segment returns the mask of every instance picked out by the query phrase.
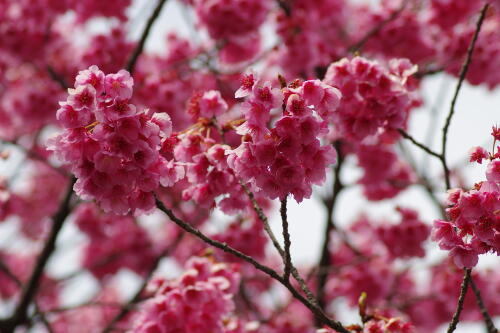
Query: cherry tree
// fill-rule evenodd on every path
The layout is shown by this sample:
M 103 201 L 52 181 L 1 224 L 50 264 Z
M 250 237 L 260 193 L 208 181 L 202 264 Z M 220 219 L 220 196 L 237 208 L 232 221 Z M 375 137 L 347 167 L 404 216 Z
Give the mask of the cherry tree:
M 0 182 L 0 332 L 8 332 L 286 333 L 397 333 L 455 331 L 460 322 L 476 322 L 490 333 L 497 332 L 493 318 L 500 315 L 500 134 L 498 108 L 487 110 L 490 132 L 483 132 L 483 146 L 458 147 L 450 137 L 463 85 L 486 87 L 493 95 L 500 84 L 500 2 L 496 0 L 382 0 L 377 2 L 336 0 L 39 0 L 4 0 L 0 2 L 0 130 L 2 176 Z M 321 241 L 317 260 L 297 264 L 292 255 L 292 223 L 307 223 L 307 201 L 318 200 L 327 214 Z M 436 76 L 450 77 L 455 87 L 450 101 L 443 92 L 434 92 L 440 108 L 425 97 L 424 86 Z M 349 202 L 338 202 L 351 189 L 357 189 L 368 204 L 352 221 L 339 221 L 338 211 L 353 210 Z M 398 198 L 417 188 L 435 213 L 432 218 L 417 205 L 398 205 Z M 188 32 L 175 28 L 154 41 L 152 31 L 164 18 L 183 22 Z M 418 111 L 436 117 L 426 129 L 410 130 Z M 465 163 L 450 162 L 449 147 L 459 148 Z M 369 208 L 389 205 L 393 214 L 380 218 Z M 478 167 L 480 178 L 470 178 L 464 167 Z M 160 53 L 145 47 L 151 42 L 164 46 Z M 124 271 L 137 283 L 120 283 Z M 72 271 L 61 275 L 55 268 L 70 265 Z M 443 124 L 437 122 L 436 109 L 444 109 Z M 300 218 L 290 213 L 293 204 L 303 212 Z M 78 253 L 71 259 L 61 259 L 69 250 Z M 67 300 L 80 291 L 77 303 Z M 170 14 L 174 7 L 184 15 Z

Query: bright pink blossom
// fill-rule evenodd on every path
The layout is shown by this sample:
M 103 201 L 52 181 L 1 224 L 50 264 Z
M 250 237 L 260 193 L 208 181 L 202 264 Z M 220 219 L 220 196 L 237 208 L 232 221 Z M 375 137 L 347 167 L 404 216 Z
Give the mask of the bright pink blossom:
M 239 277 L 235 267 L 220 263 L 214 263 L 205 258 L 193 258 L 186 265 L 186 270 L 184 274 L 174 281 L 168 281 L 164 279 L 159 279 L 151 283 L 151 288 L 156 289 L 152 298 L 141 305 L 140 312 L 135 321 L 133 332 L 156 332 L 175 333 L 179 332 L 192 333 L 201 333 L 205 332 L 222 333 L 226 332 L 225 327 L 226 323 L 225 318 L 230 315 L 234 308 L 233 295 L 237 289 Z
M 161 144 L 170 134 L 171 126 L 167 115 L 155 115 L 149 110 L 140 111 L 128 101 L 132 94 L 133 80 L 126 71 L 105 75 L 94 66 L 80 73 L 74 89 L 69 89 L 70 95 L 58 113 L 59 119 L 66 128 L 60 135 L 52 139 L 52 148 L 64 163 L 70 164 L 71 169 L 78 179 L 75 185 L 75 192 L 86 199 L 96 199 L 105 210 L 121 214 L 137 210 L 149 211 L 155 206 L 152 192 L 162 184 L 169 185 L 184 177 L 183 169 L 171 163 L 160 155 Z M 96 89 L 103 90 L 99 95 Z
M 388 69 L 379 63 L 359 57 L 351 59 L 345 58 L 330 65 L 324 79 L 325 83 L 339 89 L 342 94 L 342 102 L 338 109 L 333 113 L 335 129 L 349 140 L 361 141 L 368 137 L 376 136 L 385 133 L 398 138 L 397 130 L 405 127 L 410 111 L 418 102 L 414 95 L 413 88 L 410 83 L 410 76 L 417 71 L 408 60 L 392 60 Z

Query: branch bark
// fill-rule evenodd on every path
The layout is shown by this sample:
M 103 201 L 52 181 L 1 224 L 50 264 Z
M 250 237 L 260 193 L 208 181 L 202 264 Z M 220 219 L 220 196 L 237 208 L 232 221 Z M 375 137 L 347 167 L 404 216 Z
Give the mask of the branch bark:
M 280 212 L 281 214 L 283 232 L 284 242 L 285 259 L 284 278 L 288 281 L 290 277 L 292 263 L 291 258 L 290 249 L 291 245 L 290 236 L 288 228 L 287 213 L 287 196 L 281 202 Z
M 468 285 L 470 281 L 471 277 L 471 269 L 465 269 L 464 277 L 461 286 L 460 293 L 457 305 L 456 310 L 450 323 L 448 328 L 447 333 L 453 333 L 457 326 L 459 321 L 459 317 L 463 309 L 463 305 L 468 288 Z
M 487 330 L 488 333 L 498 333 L 498 331 L 495 326 L 491 317 L 488 312 L 484 303 L 482 299 L 481 294 L 479 289 L 475 283 L 472 277 L 471 277 L 469 282 L 473 291 L 478 305 L 481 313 L 485 322 Z

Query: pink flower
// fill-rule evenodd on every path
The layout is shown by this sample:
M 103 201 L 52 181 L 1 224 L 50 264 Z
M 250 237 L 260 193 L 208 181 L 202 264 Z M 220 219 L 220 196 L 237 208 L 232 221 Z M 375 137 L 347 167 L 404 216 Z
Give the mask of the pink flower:
M 480 147 L 475 147 L 471 150 L 470 155 L 470 162 L 476 162 L 480 164 L 482 164 L 482 160 L 484 159 L 488 159 L 489 158 L 489 154 L 488 153 L 484 148 Z
M 408 69 L 408 61 L 400 60 L 392 63 L 388 69 L 376 62 L 360 57 L 350 59 L 344 58 L 330 65 L 324 79 L 324 83 L 339 89 L 342 94 L 342 102 L 337 110 L 331 113 L 335 128 L 339 133 L 347 138 L 356 142 L 361 142 L 368 137 L 379 136 L 384 133 L 394 137 L 398 137 L 397 130 L 406 126 L 410 110 L 419 103 L 413 92 L 414 87 L 409 84 L 408 76 L 416 71 Z M 401 70 L 401 66 L 407 70 Z
M 200 112 L 200 116 L 207 118 L 215 117 L 222 114 L 227 111 L 228 107 L 227 103 L 223 100 L 219 91 L 212 90 L 204 93 L 199 101 Z
M 104 210 L 120 214 L 125 214 L 130 211 L 150 211 L 155 207 L 153 193 L 161 184 L 171 186 L 183 177 L 184 171 L 182 167 L 160 155 L 163 142 L 170 136 L 172 128 L 169 116 L 140 111 L 130 102 L 133 80 L 127 72 L 121 71 L 116 74 L 105 75 L 94 65 L 88 70 L 80 72 L 76 84 L 78 88 L 69 90 L 69 97 L 58 112 L 58 117 L 65 129 L 61 134 L 52 140 L 51 148 L 65 163 L 69 164 L 78 179 L 75 185 L 75 192 L 84 199 L 96 199 Z M 96 95 L 95 84 L 98 88 L 103 77 L 105 93 Z
M 132 96 L 133 79 L 128 72 L 124 70 L 120 70 L 117 74 L 110 74 L 106 75 L 104 83 L 104 88 L 107 96 L 113 99 L 125 100 L 131 98 Z

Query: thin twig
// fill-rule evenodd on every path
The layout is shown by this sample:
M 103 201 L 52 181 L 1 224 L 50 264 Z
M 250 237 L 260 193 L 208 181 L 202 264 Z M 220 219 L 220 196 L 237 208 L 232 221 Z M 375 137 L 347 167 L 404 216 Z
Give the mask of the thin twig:
M 437 153 L 433 151 L 427 146 L 419 142 L 406 132 L 402 129 L 398 129 L 399 133 L 406 139 L 407 139 L 411 142 L 416 146 L 428 153 L 428 154 L 437 158 L 441 160 L 442 159 L 442 155 Z
M 242 187 L 252 203 L 253 207 L 259 218 L 263 223 L 265 232 L 267 233 L 276 249 L 281 257 L 285 266 L 286 266 L 285 252 L 279 243 L 271 228 L 270 229 L 269 221 L 267 217 L 264 213 L 262 209 L 257 202 L 254 195 L 243 182 L 240 182 Z M 292 275 L 298 283 L 301 289 L 307 297 L 310 302 L 317 305 L 316 299 L 304 279 L 300 275 L 297 269 L 291 263 L 290 267 Z
M 126 68 L 130 73 L 133 73 L 136 63 L 144 48 L 147 39 L 154 23 L 159 16 L 163 7 L 168 0 L 159 0 L 157 5 L 148 20 L 146 24 L 145 28 L 137 45 L 129 59 L 127 63 Z
M 282 257 L 284 252 L 275 236 L 270 227 L 269 221 L 267 217 L 264 213 L 262 209 L 258 204 L 252 191 L 251 192 L 247 185 L 241 182 L 241 186 L 249 198 L 256 213 L 259 218 L 263 223 L 265 231 L 270 237 L 274 247 L 275 247 Z
M 451 321 L 447 331 L 447 333 L 453 333 L 456 328 L 459 321 L 459 316 L 463 309 L 463 305 L 468 288 L 471 276 L 471 269 L 464 269 L 465 273 L 464 272 L 464 277 L 461 286 L 460 293 L 458 301 L 456 310 Z
M 283 233 L 284 241 L 285 261 L 284 276 L 285 280 L 289 280 L 290 276 L 291 268 L 292 264 L 290 250 L 291 245 L 290 236 L 288 228 L 287 211 L 287 196 L 281 202 L 280 212 L 281 214 Z
M 495 326 L 491 317 L 488 312 L 482 299 L 481 294 L 479 289 L 476 285 L 472 277 L 471 277 L 469 282 L 473 291 L 478 305 L 481 313 L 485 322 L 487 330 L 488 333 L 497 333 L 498 331 Z
M 448 132 L 451 122 L 453 116 L 455 112 L 455 107 L 458 97 L 461 88 L 464 81 L 469 68 L 469 66 L 472 60 L 472 57 L 476 42 L 478 38 L 489 4 L 485 4 L 481 10 L 480 15 L 477 22 L 475 31 L 472 39 L 468 48 L 466 57 L 464 61 L 459 75 L 459 79 L 456 87 L 454 95 L 452 99 L 449 113 L 446 119 L 445 124 L 442 130 L 443 135 L 442 140 L 441 154 L 442 156 L 442 163 L 445 174 L 446 187 L 449 189 L 451 185 L 449 177 L 450 171 L 446 159 L 446 147 L 448 136 Z
M 321 318 L 322 323 L 336 330 L 341 333 L 350 333 L 341 323 L 330 318 L 325 314 L 321 308 L 304 297 L 294 288 L 290 282 L 285 279 L 273 269 L 258 262 L 251 257 L 231 247 L 225 243 L 222 243 L 212 239 L 194 227 L 178 218 L 170 209 L 166 208 L 164 204 L 159 200 L 157 198 L 156 203 L 158 208 L 162 211 L 177 225 L 182 229 L 200 239 L 206 243 L 227 253 L 229 253 L 249 263 L 257 269 L 279 282 L 289 290 L 295 298 L 307 307 L 316 317 Z

